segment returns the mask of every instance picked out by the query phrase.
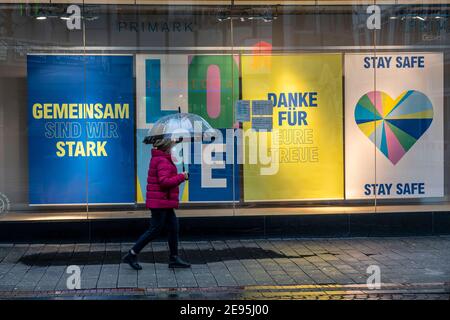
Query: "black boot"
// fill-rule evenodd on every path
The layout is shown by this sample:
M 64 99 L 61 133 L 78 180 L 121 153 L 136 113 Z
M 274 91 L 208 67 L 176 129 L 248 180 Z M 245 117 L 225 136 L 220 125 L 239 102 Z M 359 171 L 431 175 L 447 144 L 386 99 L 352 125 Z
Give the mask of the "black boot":
M 191 265 L 183 260 L 178 256 L 171 256 L 169 262 L 169 268 L 190 268 L 191 266 Z
M 129 264 L 131 268 L 132 268 L 135 270 L 141 270 L 142 268 L 137 259 L 137 255 L 133 254 L 130 252 L 129 252 L 123 257 L 122 261 L 125 263 Z

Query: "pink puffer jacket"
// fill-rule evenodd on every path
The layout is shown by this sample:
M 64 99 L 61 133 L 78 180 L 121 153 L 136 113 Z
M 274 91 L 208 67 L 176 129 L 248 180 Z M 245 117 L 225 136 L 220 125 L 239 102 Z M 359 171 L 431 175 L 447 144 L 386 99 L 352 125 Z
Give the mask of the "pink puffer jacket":
M 179 185 L 185 181 L 185 177 L 184 174 L 178 174 L 177 169 L 172 160 L 171 155 L 160 150 L 156 149 L 152 149 L 152 156 L 149 167 L 147 180 L 146 205 L 147 208 L 178 208 L 179 202 Z

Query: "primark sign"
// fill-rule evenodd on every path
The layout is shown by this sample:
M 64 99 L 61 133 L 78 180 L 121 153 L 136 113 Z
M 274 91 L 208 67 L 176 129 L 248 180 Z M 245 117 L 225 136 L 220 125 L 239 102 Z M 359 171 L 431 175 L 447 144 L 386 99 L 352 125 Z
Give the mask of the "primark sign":
M 20 14 L 24 16 L 32 16 L 39 20 L 45 20 L 53 18 L 60 19 L 66 24 L 68 30 L 81 30 L 83 26 L 82 20 L 90 21 L 94 21 L 98 19 L 98 16 L 92 17 L 92 14 L 83 13 L 80 5 L 73 4 L 68 6 L 62 10 L 50 9 L 39 4 L 33 4 L 29 5 L 20 6 Z M 187 19 L 181 20 L 168 21 L 160 20 L 147 20 L 143 19 L 138 21 L 120 20 L 115 23 L 119 32 L 150 33 L 193 33 L 196 24 L 192 21 L 186 20 Z
M 188 21 L 173 21 L 169 22 L 161 21 L 138 21 L 140 22 L 132 21 L 117 21 L 117 28 L 119 32 L 147 33 L 190 33 L 194 32 L 194 28 L 195 26 L 194 22 Z

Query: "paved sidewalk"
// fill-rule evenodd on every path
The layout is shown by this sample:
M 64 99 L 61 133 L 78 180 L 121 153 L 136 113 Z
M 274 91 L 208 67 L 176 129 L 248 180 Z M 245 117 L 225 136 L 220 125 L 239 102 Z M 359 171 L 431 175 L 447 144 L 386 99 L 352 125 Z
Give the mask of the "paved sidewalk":
M 181 242 L 181 254 L 193 264 L 190 270 L 172 270 L 167 268 L 168 250 L 166 242 L 155 242 L 145 248 L 139 257 L 144 270 L 137 272 L 119 261 L 132 244 L 128 243 L 29 244 L 0 244 L 0 298 L 46 298 L 51 297 L 89 299 L 103 298 L 170 299 L 200 299 L 204 298 L 221 299 L 383 299 L 449 299 L 450 287 L 450 237 L 440 237 L 317 239 L 266 239 Z M 67 290 L 68 265 L 78 265 L 81 270 L 81 290 Z M 369 290 L 366 285 L 368 275 L 367 268 L 372 265 L 380 267 L 382 285 L 380 290 Z

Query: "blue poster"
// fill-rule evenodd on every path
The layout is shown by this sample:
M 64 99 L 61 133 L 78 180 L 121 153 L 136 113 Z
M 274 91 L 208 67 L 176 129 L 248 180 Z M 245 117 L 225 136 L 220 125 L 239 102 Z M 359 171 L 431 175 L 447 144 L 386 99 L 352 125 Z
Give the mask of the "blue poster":
M 29 160 L 29 203 L 33 205 L 76 204 L 114 204 L 135 202 L 135 153 L 134 128 L 135 110 L 134 99 L 133 56 L 35 55 L 29 55 L 27 63 L 28 79 L 28 118 L 29 138 L 28 142 Z

